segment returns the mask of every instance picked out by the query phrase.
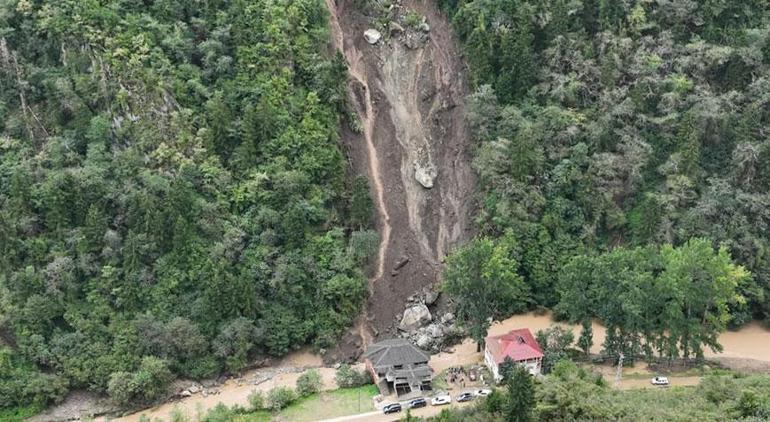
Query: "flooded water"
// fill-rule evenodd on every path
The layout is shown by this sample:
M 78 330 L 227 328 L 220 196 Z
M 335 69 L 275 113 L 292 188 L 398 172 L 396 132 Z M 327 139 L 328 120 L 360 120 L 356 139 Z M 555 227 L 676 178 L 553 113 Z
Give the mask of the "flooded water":
M 195 421 L 195 417 L 220 403 L 230 406 L 236 405 L 247 406 L 249 393 L 256 390 L 266 392 L 275 387 L 281 386 L 294 387 L 301 372 L 286 372 L 277 374 L 271 379 L 256 386 L 244 382 L 240 385 L 233 379 L 218 387 L 222 393 L 205 397 L 200 394 L 174 402 L 165 403 L 153 408 L 114 420 L 124 422 L 137 422 L 142 415 L 167 421 L 176 407 Z M 734 363 L 758 361 L 770 364 L 770 332 L 757 323 L 752 323 L 737 331 L 723 333 L 720 337 L 720 342 L 724 348 L 724 353 L 716 353 L 706 350 L 706 357 L 713 359 L 725 358 Z M 482 354 L 476 351 L 476 343 L 466 338 L 462 343 L 454 347 L 454 353 L 440 353 L 432 356 L 430 363 L 436 374 L 452 366 L 475 364 L 482 362 Z M 335 369 L 322 367 L 321 357 L 310 352 L 304 351 L 289 355 L 269 370 L 306 368 L 311 367 L 317 368 L 322 376 L 325 390 L 337 388 L 334 381 Z M 499 335 L 516 328 L 528 328 L 534 333 L 555 324 L 549 313 L 537 315 L 530 313 L 515 316 L 493 324 L 488 332 L 492 335 Z M 597 323 L 593 323 L 593 353 L 599 353 L 605 337 L 605 328 Z M 648 379 L 636 377 L 622 379 L 620 388 L 652 388 Z M 696 385 L 699 381 L 700 377 L 670 377 L 671 385 Z M 648 373 L 644 364 L 640 363 L 636 365 L 624 368 L 624 375 Z M 595 370 L 602 373 L 610 384 L 614 378 L 614 368 L 607 366 L 596 366 Z M 253 379 L 257 372 L 267 370 L 263 368 L 246 373 L 240 380 L 247 381 Z M 580 333 L 580 326 L 558 323 L 564 327 L 572 329 L 577 339 Z
M 722 353 L 715 353 L 707 348 L 704 355 L 708 358 L 723 358 L 751 360 L 770 362 L 770 331 L 764 328 L 758 322 L 752 322 L 739 330 L 726 332 L 718 338 L 724 349 Z M 534 333 L 555 324 L 572 329 L 577 340 L 580 333 L 580 326 L 554 322 L 550 313 L 540 314 L 528 313 L 511 317 L 502 321 L 495 321 L 489 330 L 489 335 L 499 335 L 517 328 L 528 328 Z M 481 360 L 482 354 L 476 352 L 476 343 L 468 338 L 454 348 L 454 353 L 442 353 L 432 356 L 431 365 L 437 373 L 451 366 L 472 364 Z M 606 334 L 606 328 L 594 321 L 593 326 L 593 345 L 591 349 L 592 353 L 599 353 Z
M 198 415 L 204 415 L 210 409 L 221 403 L 228 406 L 248 406 L 248 396 L 255 391 L 266 392 L 275 387 L 284 386 L 294 388 L 297 380 L 302 373 L 301 368 L 316 368 L 321 375 L 325 390 L 336 389 L 334 378 L 336 371 L 332 368 L 322 367 L 321 357 L 306 350 L 288 355 L 271 368 L 261 368 L 247 372 L 239 379 L 243 382 L 239 385 L 238 379 L 231 379 L 218 387 L 220 394 L 204 396 L 200 393 L 177 401 L 169 402 L 123 417 L 112 419 L 113 421 L 128 422 L 138 422 L 142 415 L 149 416 L 153 421 L 156 417 L 166 422 L 171 419 L 172 412 L 178 409 L 192 420 L 197 420 Z M 277 373 L 273 378 L 255 386 L 247 383 L 265 370 L 280 372 L 284 370 L 288 372 Z

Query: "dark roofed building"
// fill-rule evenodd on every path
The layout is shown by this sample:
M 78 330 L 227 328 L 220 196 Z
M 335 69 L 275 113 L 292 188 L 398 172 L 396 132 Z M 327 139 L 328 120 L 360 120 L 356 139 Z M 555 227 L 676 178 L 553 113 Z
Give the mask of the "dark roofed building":
M 430 357 L 427 353 L 418 348 L 405 339 L 389 339 L 370 345 L 364 355 L 366 367 L 383 394 L 387 394 L 394 390 L 398 396 L 407 395 L 411 393 L 431 390 L 431 370 L 428 364 Z

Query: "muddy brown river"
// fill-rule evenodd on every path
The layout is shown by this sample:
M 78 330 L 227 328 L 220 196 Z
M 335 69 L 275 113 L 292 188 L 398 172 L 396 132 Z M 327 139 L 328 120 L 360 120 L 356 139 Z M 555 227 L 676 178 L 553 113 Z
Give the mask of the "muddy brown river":
M 247 396 L 254 390 L 266 391 L 277 386 L 293 387 L 300 373 L 283 373 L 258 386 L 244 384 L 239 386 L 234 379 L 219 387 L 222 394 L 204 397 L 199 394 L 176 402 L 165 403 L 159 406 L 121 418 L 113 419 L 116 421 L 137 422 L 142 414 L 167 421 L 175 408 L 192 417 L 204 413 L 221 402 L 229 406 L 236 405 L 247 406 Z M 761 364 L 765 368 L 770 368 L 770 331 L 766 330 L 756 321 L 736 331 L 723 333 L 720 337 L 720 342 L 724 348 L 724 353 L 714 353 L 707 349 L 705 353 L 706 358 L 729 362 L 729 366 L 751 371 L 754 365 Z M 450 366 L 473 364 L 482 361 L 482 354 L 476 352 L 476 345 L 471 339 L 465 339 L 462 343 L 454 347 L 454 353 L 440 353 L 432 356 L 430 365 L 437 374 Z M 515 328 L 529 328 L 533 333 L 554 324 L 550 314 L 537 315 L 530 313 L 515 316 L 493 324 L 489 331 L 490 335 L 498 335 Z M 329 389 L 337 388 L 334 384 L 334 369 L 322 367 L 321 358 L 307 352 L 291 354 L 274 367 L 318 367 L 324 380 L 324 388 Z M 598 354 L 605 337 L 605 330 L 603 326 L 593 323 L 594 343 L 591 351 Z M 649 379 L 636 377 L 622 380 L 620 388 L 649 388 Z M 700 377 L 671 377 L 671 385 L 695 385 L 700 381 Z M 646 373 L 642 363 L 634 367 L 625 368 L 624 374 Z M 613 377 L 612 367 L 597 367 L 609 380 Z M 578 325 L 559 324 L 573 329 L 577 338 L 581 329 Z M 248 374 L 244 378 L 250 378 Z
M 770 363 L 770 331 L 764 328 L 757 322 L 753 322 L 736 331 L 728 331 L 719 336 L 719 340 L 724 349 L 722 353 L 714 353 L 708 347 L 705 351 L 706 358 L 715 359 L 731 359 L 761 361 Z M 516 328 L 529 328 L 533 333 L 557 323 L 552 320 L 550 313 L 538 315 L 529 313 L 514 316 L 502 321 L 495 321 L 488 332 L 492 335 L 499 335 Z M 472 363 L 482 355 L 476 352 L 476 344 L 468 338 L 456 347 L 454 353 L 441 353 L 433 356 L 431 364 L 437 372 L 460 362 L 465 363 Z M 593 340 L 592 353 L 599 353 L 606 334 L 605 326 L 593 322 Z M 558 323 L 560 325 L 571 328 L 575 334 L 576 339 L 580 333 L 580 326 Z

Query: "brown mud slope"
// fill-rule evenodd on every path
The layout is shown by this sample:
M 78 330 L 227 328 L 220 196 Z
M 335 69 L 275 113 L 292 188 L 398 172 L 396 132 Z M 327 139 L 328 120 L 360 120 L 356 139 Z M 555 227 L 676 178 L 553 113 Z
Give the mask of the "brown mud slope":
M 469 138 L 464 109 L 464 99 L 468 93 L 464 66 L 449 24 L 433 3 L 416 0 L 405 0 L 400 6 L 405 10 L 413 10 L 426 17 L 430 29 L 427 40 L 407 47 L 400 37 L 385 37 L 375 45 L 368 44 L 362 34 L 373 25 L 374 18 L 363 14 L 351 0 L 326 0 L 329 12 L 333 48 L 343 53 L 349 68 L 348 90 L 351 103 L 361 122 L 361 134 L 343 126 L 342 137 L 356 173 L 366 175 L 369 179 L 381 242 L 370 283 L 371 296 L 366 313 L 343 342 L 335 357 L 353 357 L 375 337 L 395 335 L 394 322 L 403 311 L 406 299 L 423 287 L 438 281 L 442 261 L 452 248 L 470 237 L 474 178 L 470 166 Z M 429 171 L 434 168 L 436 176 L 432 188 L 426 188 L 415 179 L 415 163 Z

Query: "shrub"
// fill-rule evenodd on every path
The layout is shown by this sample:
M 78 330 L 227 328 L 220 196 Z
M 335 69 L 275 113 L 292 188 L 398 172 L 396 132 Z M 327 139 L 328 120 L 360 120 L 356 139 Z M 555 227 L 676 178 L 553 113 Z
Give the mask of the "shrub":
M 408 27 L 416 28 L 422 23 L 423 19 L 422 15 L 414 11 L 408 11 L 404 17 L 404 21 L 405 25 L 410 26 Z
M 148 356 L 143 359 L 138 370 L 133 373 L 121 371 L 111 374 L 108 384 L 107 391 L 111 398 L 117 403 L 123 406 L 138 402 L 145 402 L 154 400 L 160 398 L 167 390 L 168 385 L 173 377 L 165 361 L 156 357 Z
M 107 391 L 110 397 L 117 403 L 121 405 L 128 405 L 133 401 L 136 390 L 133 374 L 121 371 L 111 374 Z
M 371 383 L 371 378 L 366 371 L 359 371 L 346 364 L 342 364 L 336 372 L 335 379 L 336 384 L 341 388 L 351 388 L 366 385 Z
M 201 420 L 201 422 L 231 422 L 236 416 L 236 412 L 223 404 L 219 402 L 215 407 L 208 411 L 206 415 Z
M 318 371 L 314 369 L 310 369 L 301 375 L 296 382 L 296 391 L 299 396 L 305 397 L 320 391 L 322 387 L 322 381 L 321 376 Z
M 278 411 L 286 407 L 296 400 L 296 393 L 291 389 L 287 387 L 277 387 L 270 390 L 267 397 L 267 401 L 268 407 L 274 411 Z
M 248 401 L 251 407 L 251 411 L 256 411 L 261 410 L 265 408 L 265 399 L 264 394 L 260 391 L 256 390 L 250 393 L 248 397 Z
M 189 422 L 189 418 L 187 416 L 180 408 L 176 407 L 172 410 L 171 415 L 170 422 Z

